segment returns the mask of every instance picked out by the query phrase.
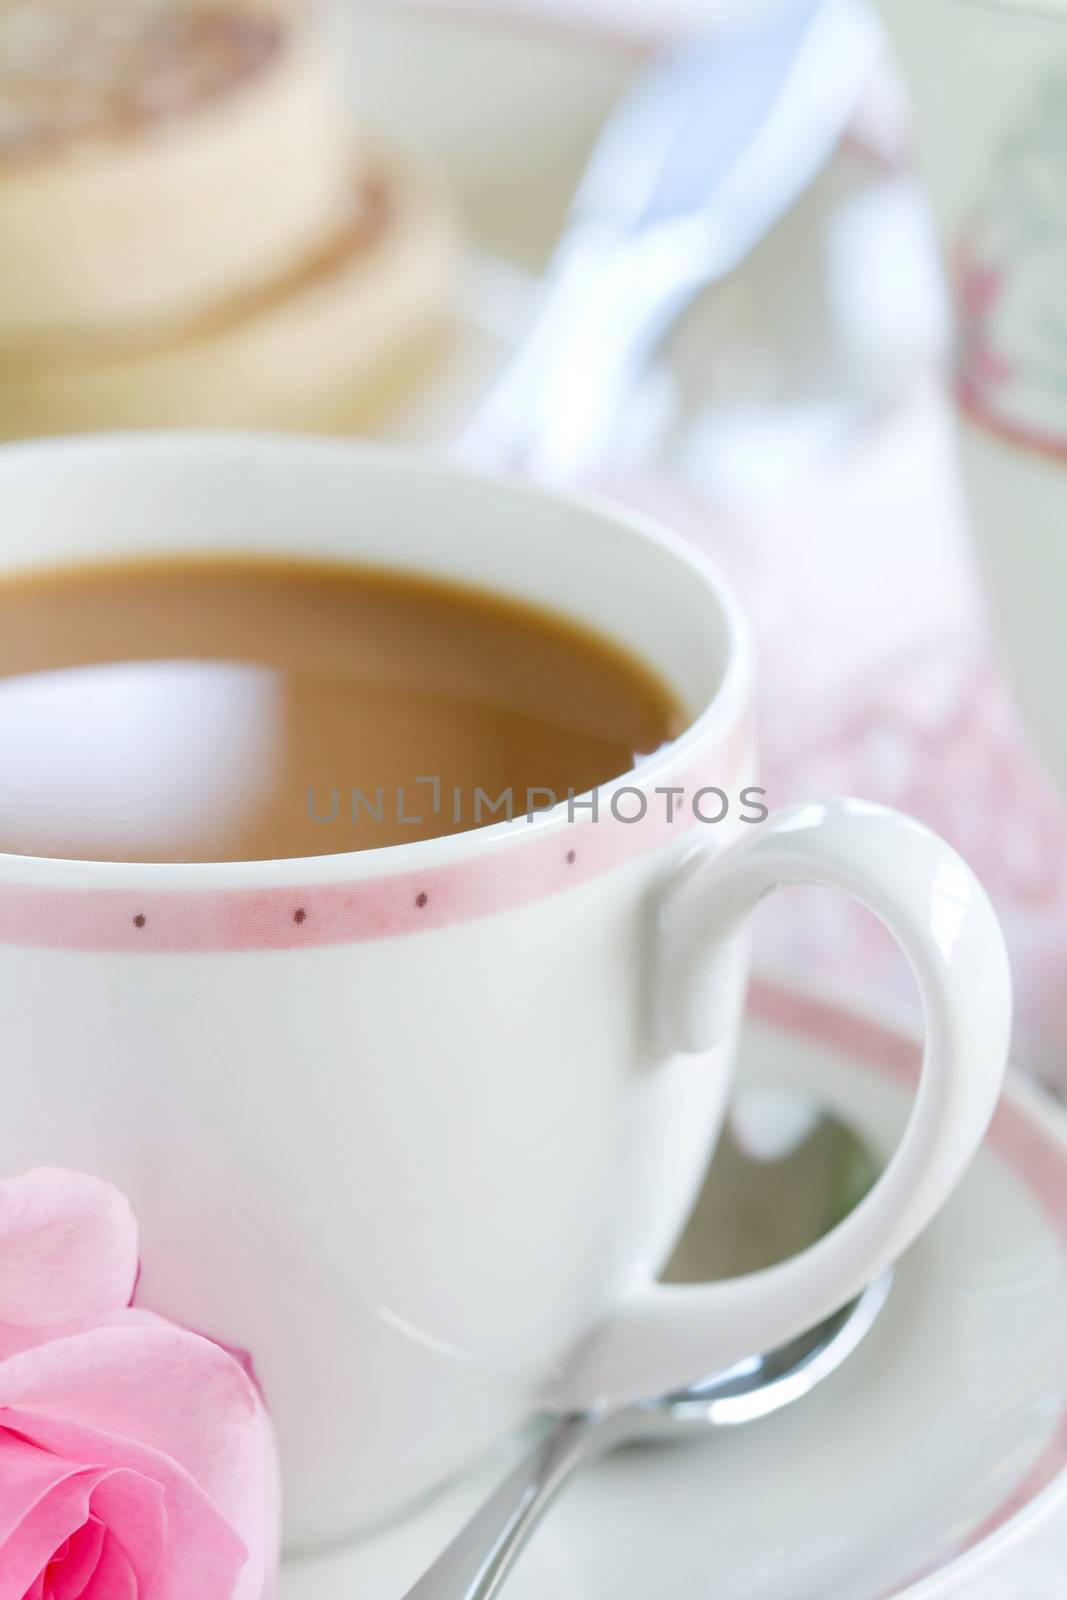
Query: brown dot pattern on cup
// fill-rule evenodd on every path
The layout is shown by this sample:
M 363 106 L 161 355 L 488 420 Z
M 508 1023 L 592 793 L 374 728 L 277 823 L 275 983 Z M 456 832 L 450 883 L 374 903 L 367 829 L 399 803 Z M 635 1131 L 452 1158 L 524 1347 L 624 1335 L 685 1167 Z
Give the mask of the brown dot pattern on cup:
M 133 925 L 139 929 L 143 928 L 146 924 L 146 918 L 143 913 L 139 913 L 133 917 Z
M 569 849 L 566 855 L 566 859 L 567 863 L 572 865 L 576 862 L 577 854 L 574 849 Z
M 415 904 L 418 909 L 424 909 L 428 902 L 428 894 L 423 891 L 416 895 Z
M 293 916 L 293 921 L 297 924 L 303 924 L 307 918 L 307 911 L 303 906 L 294 911 Z

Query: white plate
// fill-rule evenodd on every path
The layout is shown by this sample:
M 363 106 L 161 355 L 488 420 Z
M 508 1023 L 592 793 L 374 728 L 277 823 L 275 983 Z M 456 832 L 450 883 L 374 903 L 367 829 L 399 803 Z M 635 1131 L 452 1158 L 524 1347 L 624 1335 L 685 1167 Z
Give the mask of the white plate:
M 750 1428 L 702 1444 L 629 1451 L 592 1468 L 570 1488 L 524 1556 L 506 1592 L 516 1600 L 647 1600 L 650 1594 L 723 1600 L 932 1600 L 966 1591 L 968 1598 L 1053 1594 L 1034 1579 L 1043 1562 L 1060 1571 L 1067 1542 L 1061 1502 L 1067 1503 L 1067 1130 L 1064 1117 L 1033 1090 L 1016 1084 L 1008 1092 L 983 1149 L 953 1200 L 900 1266 L 884 1317 L 849 1365 L 799 1406 Z M 782 989 L 760 986 L 743 1042 L 743 1071 L 808 1085 L 887 1152 L 904 1123 L 917 1056 L 911 1040 L 879 1023 Z M 406 1521 L 344 1553 L 287 1569 L 283 1600 L 397 1600 L 500 1474 L 501 1460 L 484 1466 Z

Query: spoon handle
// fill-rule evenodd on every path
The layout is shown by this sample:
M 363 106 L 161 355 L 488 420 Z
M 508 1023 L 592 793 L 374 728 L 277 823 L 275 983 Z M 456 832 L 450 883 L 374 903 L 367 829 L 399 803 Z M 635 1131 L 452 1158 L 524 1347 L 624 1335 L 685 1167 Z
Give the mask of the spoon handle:
M 497 1595 L 519 1552 L 564 1484 L 600 1441 L 604 1426 L 595 1416 L 568 1416 L 560 1419 L 548 1435 L 540 1439 L 409 1591 L 403 1600 L 490 1600 Z

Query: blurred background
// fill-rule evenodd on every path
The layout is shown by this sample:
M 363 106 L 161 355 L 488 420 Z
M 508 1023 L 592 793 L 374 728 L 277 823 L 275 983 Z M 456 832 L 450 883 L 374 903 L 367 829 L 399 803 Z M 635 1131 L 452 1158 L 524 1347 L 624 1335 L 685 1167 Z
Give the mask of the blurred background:
M 336 0 L 0 0 L 0 434 L 9 438 L 117 427 L 266 426 L 382 436 L 539 472 L 648 508 L 696 541 L 728 574 L 754 617 L 761 646 L 763 777 L 773 805 L 830 793 L 854 793 L 908 809 L 945 834 L 982 874 L 1007 925 L 1019 989 L 1017 1054 L 1028 1068 L 1067 1093 L 1067 723 L 1062 706 L 1067 663 L 1067 8 L 1052 0 L 644 0 Z M 690 234 L 656 231 L 616 299 L 570 271 L 590 242 L 591 207 L 569 212 L 606 120 L 662 56 L 709 77 L 696 139 L 727 154 L 749 126 L 841 108 L 840 125 L 791 170 L 764 158 L 741 185 L 761 223 L 724 204 L 713 218 L 726 269 L 711 271 Z M 874 922 L 827 894 L 794 892 L 762 910 L 756 962 L 766 972 L 905 1013 L 916 1004 L 903 963 Z M 660 151 L 629 122 L 598 168 L 598 183 L 633 225 Z M 492 455 L 495 383 L 518 370 L 544 434 L 512 461 Z M 530 374 L 523 357 L 564 302 L 569 354 L 559 372 Z M 619 360 L 637 290 L 662 302 Z M 574 397 L 603 362 L 602 375 L 583 412 Z M 554 431 L 583 450 L 541 448 Z M 663 294 L 669 271 L 685 279 L 685 293 Z

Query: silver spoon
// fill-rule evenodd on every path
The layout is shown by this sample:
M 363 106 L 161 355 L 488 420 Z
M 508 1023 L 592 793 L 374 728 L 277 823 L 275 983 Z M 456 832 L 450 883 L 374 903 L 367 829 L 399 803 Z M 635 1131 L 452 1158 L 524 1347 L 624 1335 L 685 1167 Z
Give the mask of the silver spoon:
M 685 1439 L 757 1420 L 807 1395 L 846 1360 L 869 1331 L 887 1297 L 891 1275 L 885 1274 L 851 1304 L 790 1342 L 699 1380 L 683 1390 L 614 1409 L 560 1416 L 546 1420 L 526 1455 L 405 1596 L 405 1600 L 493 1600 L 540 1519 L 579 1466 L 624 1444 Z M 740 1092 L 682 1242 L 665 1275 L 675 1281 L 753 1270 L 788 1256 L 828 1231 L 857 1203 L 879 1174 L 878 1160 L 850 1127 L 795 1090 L 757 1084 Z
M 659 341 L 695 296 L 741 264 L 826 165 L 847 127 L 885 40 L 877 17 L 864 0 L 778 0 L 708 38 L 689 41 L 647 67 L 606 123 L 573 203 L 564 235 L 550 265 L 538 313 L 519 350 L 451 448 L 461 459 L 551 479 L 573 479 L 595 462 L 611 431 L 619 401 Z

